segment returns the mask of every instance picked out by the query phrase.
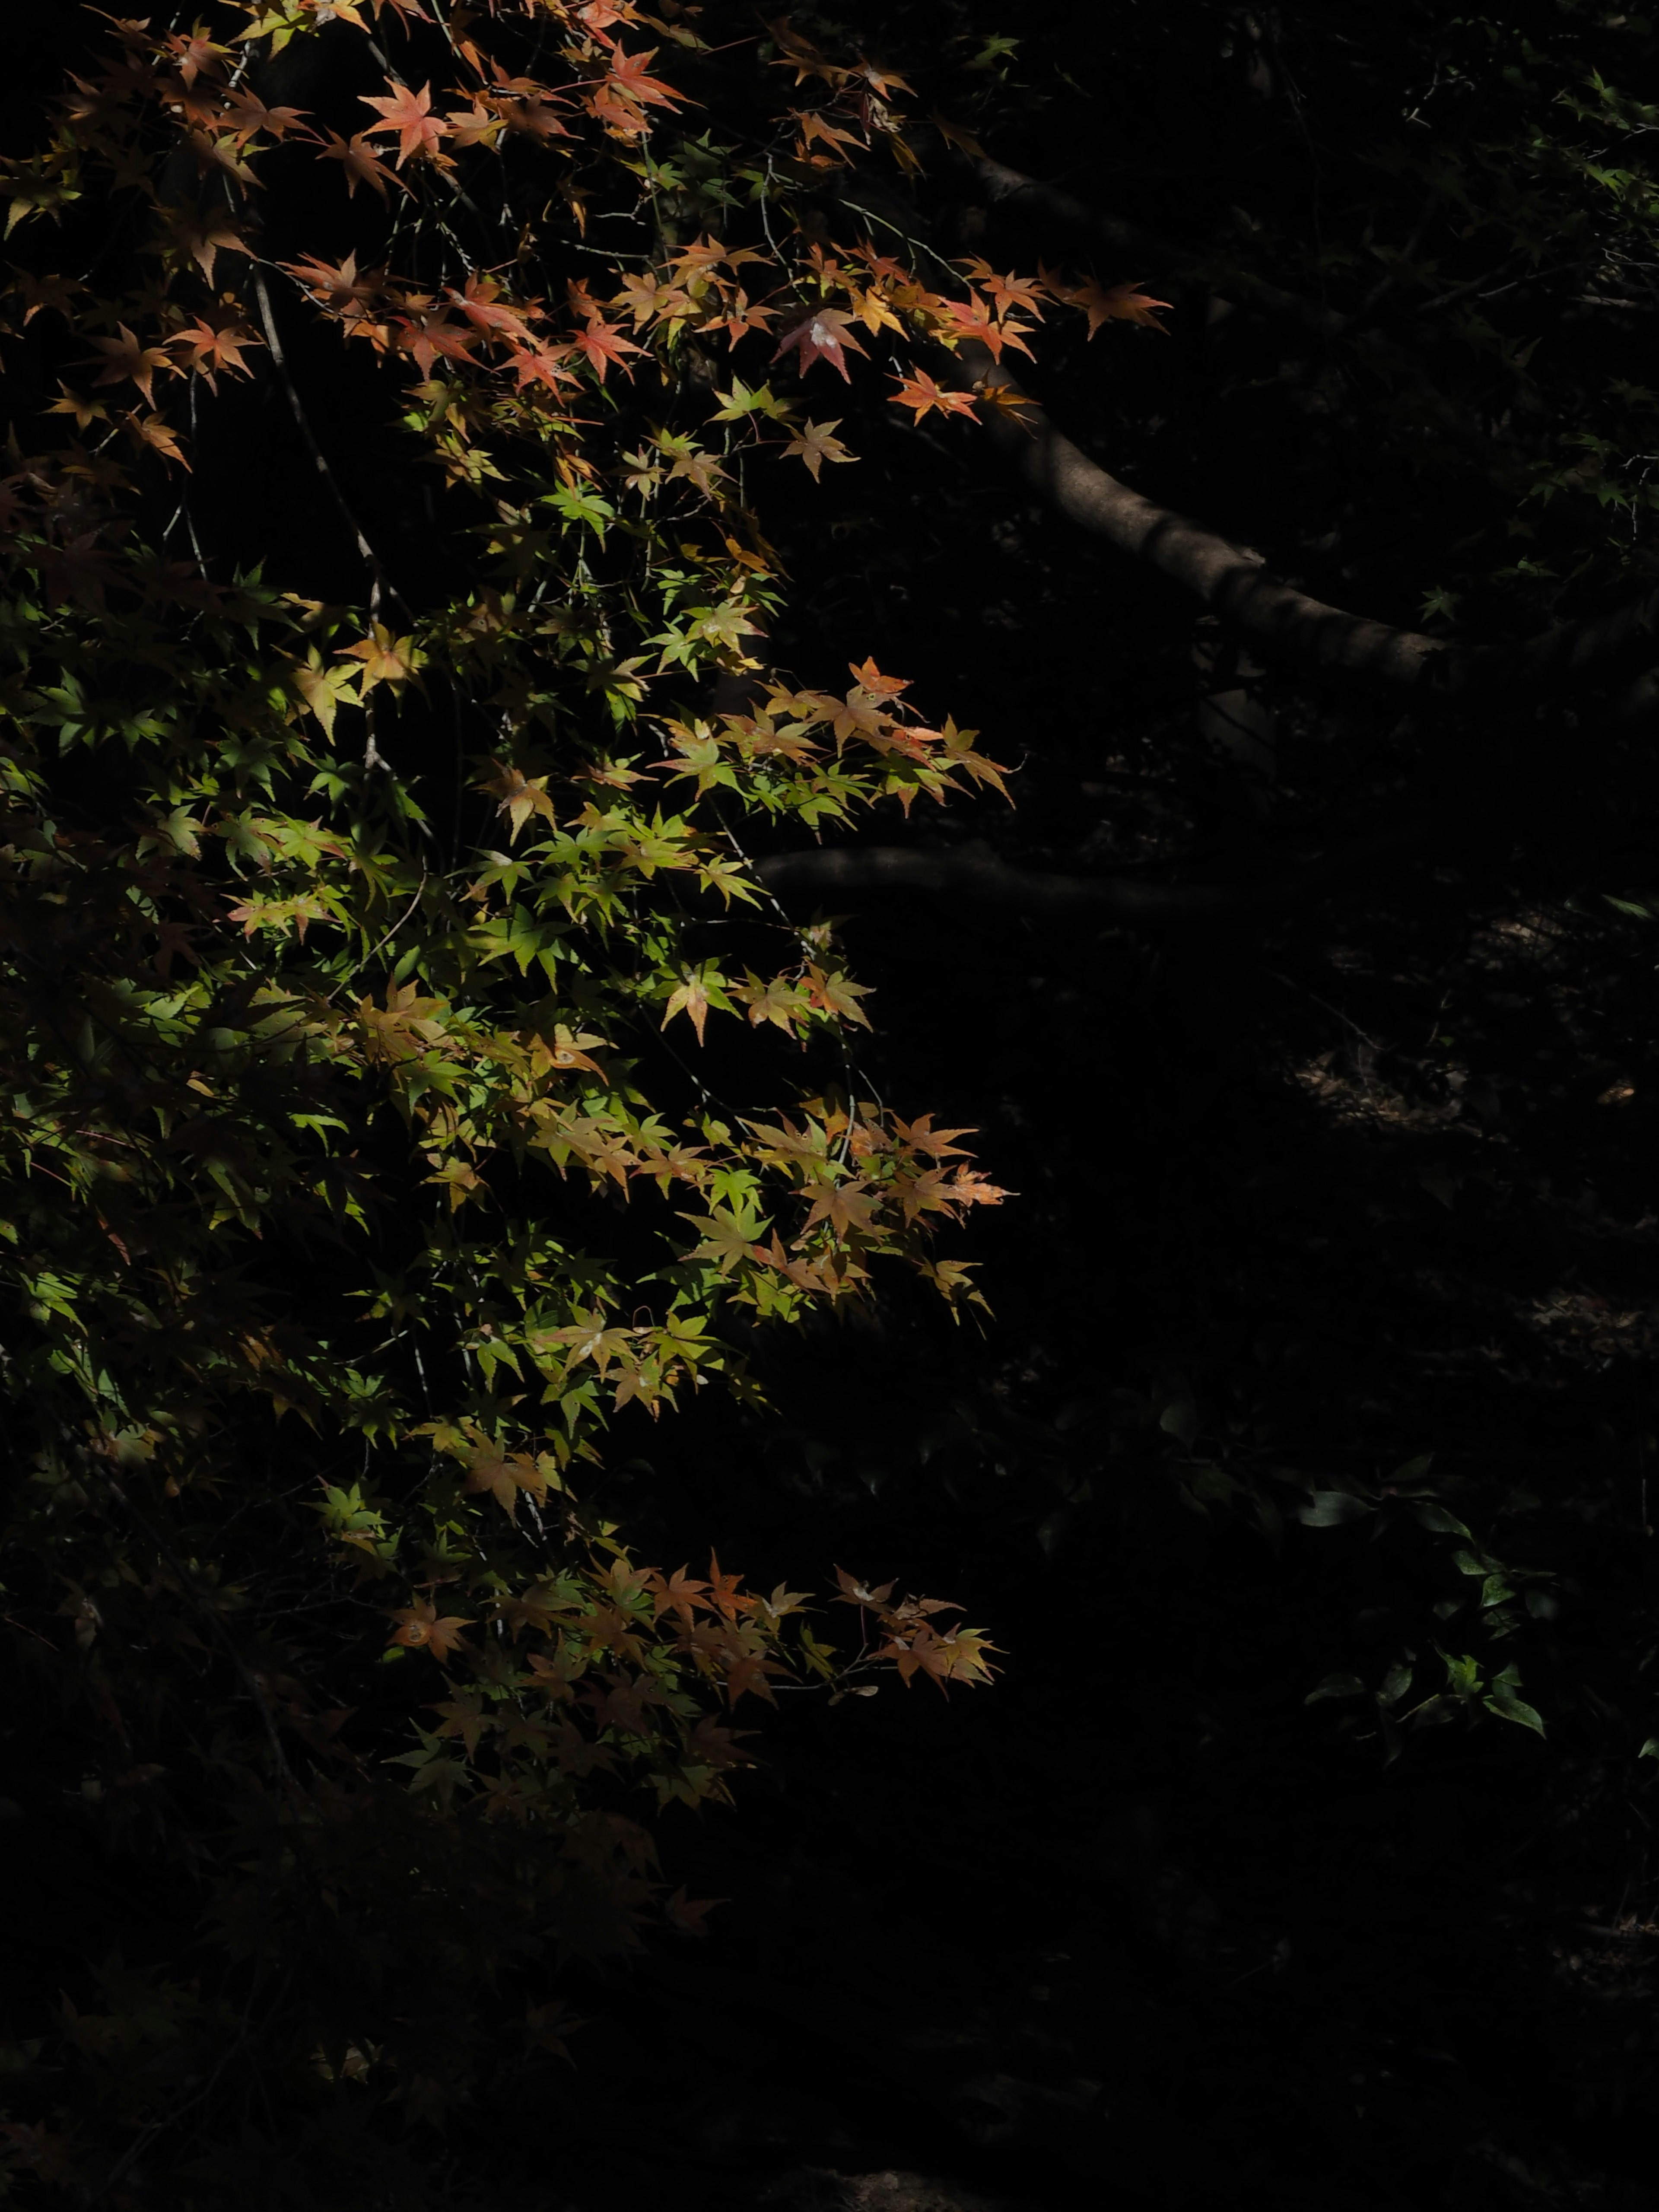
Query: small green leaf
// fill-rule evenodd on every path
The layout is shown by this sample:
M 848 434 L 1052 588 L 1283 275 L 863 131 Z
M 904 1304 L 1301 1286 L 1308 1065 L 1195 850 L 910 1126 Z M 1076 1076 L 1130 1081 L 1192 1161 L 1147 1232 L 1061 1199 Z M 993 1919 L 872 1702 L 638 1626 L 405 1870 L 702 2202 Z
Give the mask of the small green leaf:
M 1174 1437 L 1184 1445 L 1190 1445 L 1200 1430 L 1201 1424 L 1197 1408 L 1190 1399 L 1182 1398 L 1173 1401 L 1164 1410 L 1159 1420 L 1160 1429 Z
M 1295 1517 L 1304 1525 L 1318 1528 L 1344 1525 L 1370 1515 L 1376 1510 L 1371 1502 L 1342 1491 L 1313 1492 L 1306 1505 L 1297 1510 Z
M 1304 1705 L 1310 1705 L 1320 1700 L 1349 1698 L 1365 1694 L 1366 1685 L 1358 1677 L 1352 1674 L 1332 1674 L 1324 1678 L 1315 1690 L 1304 1698 Z

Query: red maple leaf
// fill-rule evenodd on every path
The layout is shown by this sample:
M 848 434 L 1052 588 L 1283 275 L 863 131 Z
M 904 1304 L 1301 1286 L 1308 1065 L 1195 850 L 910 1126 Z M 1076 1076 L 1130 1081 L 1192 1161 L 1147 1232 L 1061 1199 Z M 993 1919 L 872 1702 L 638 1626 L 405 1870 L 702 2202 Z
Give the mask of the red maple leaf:
M 440 355 L 451 359 L 466 359 L 477 339 L 476 331 L 452 320 L 445 308 L 396 319 L 396 346 L 414 356 L 422 377 L 429 377 L 434 357 Z
M 349 197 L 354 197 L 359 183 L 368 183 L 383 200 L 388 197 L 388 187 L 395 183 L 399 190 L 409 190 L 384 163 L 362 133 L 355 133 L 348 142 L 331 130 L 318 157 L 340 161 L 346 180 Z
M 429 83 L 418 93 L 388 78 L 392 88 L 392 97 L 359 95 L 363 103 L 377 110 L 385 119 L 367 128 L 370 136 L 394 131 L 399 133 L 398 169 L 413 155 L 444 162 L 440 141 L 450 133 L 451 125 L 443 117 L 431 115 L 431 88 Z
M 611 362 L 625 367 L 625 356 L 643 354 L 644 349 L 623 336 L 619 329 L 597 319 L 591 319 L 585 329 L 574 335 L 574 345 L 589 359 L 601 384 L 605 382 L 608 365 Z
M 827 360 L 850 384 L 850 376 L 845 363 L 843 348 L 862 354 L 864 349 L 851 331 L 849 317 L 837 310 L 818 307 L 783 335 L 771 360 L 782 359 L 793 348 L 798 352 L 799 372 L 804 375 L 817 359 Z

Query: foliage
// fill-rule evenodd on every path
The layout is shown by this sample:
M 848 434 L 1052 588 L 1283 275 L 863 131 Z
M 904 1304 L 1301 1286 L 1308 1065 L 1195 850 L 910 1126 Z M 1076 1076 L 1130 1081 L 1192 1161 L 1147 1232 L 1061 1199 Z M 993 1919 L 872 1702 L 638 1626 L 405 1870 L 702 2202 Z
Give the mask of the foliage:
M 1587 1987 L 1559 1906 L 1632 1945 L 1658 1873 L 1638 1832 L 1650 1789 L 1650 1199 L 1653 510 L 1651 24 L 1577 0 L 1486 11 L 1157 4 L 1012 22 L 990 0 L 896 0 L 881 15 L 526 0 L 223 3 L 137 24 L 89 16 L 46 145 L 8 144 L 5 1040 L 10 1115 L 5 1591 L 15 1787 L 74 1890 L 101 1850 L 132 1888 L 83 1964 L 44 1937 L 18 1978 L 4 2112 L 20 2194 L 457 2202 L 396 2144 L 442 2126 L 487 2194 L 510 2115 L 540 2111 L 598 1960 L 702 1923 L 751 1704 L 791 1781 L 771 1848 L 832 1828 L 898 1902 L 987 1930 L 1121 1916 L 1175 1961 L 1165 1984 L 1078 1936 L 1075 2075 L 1114 2083 L 1104 2179 L 1141 2125 L 1163 2203 L 1190 2124 L 1147 2076 L 1192 2082 L 1221 2146 L 1189 2193 L 1236 2186 L 1277 2100 L 1352 2173 L 1390 2136 L 1401 2199 L 1625 2202 L 1596 2170 L 1659 2075 L 1637 1971 Z M 852 1644 L 789 1589 L 636 1563 L 704 1556 L 715 1498 L 720 1551 L 804 1581 L 801 1552 L 954 1553 L 1031 1666 L 969 1711 L 945 1818 L 880 1729 L 916 1702 L 839 1709 L 884 1674 L 980 1683 L 994 1648 L 946 1607 L 838 1576 Z M 823 1973 L 821 1934 L 793 1965 L 683 1969 L 684 2086 L 801 2063 L 774 2002 Z M 937 2027 L 952 1936 L 828 2019 L 898 2070 Z M 940 1122 L 974 1122 L 1021 1202 L 980 1218 L 975 1255 L 941 1235 L 1003 1195 Z M 634 2126 L 632 2059 L 582 2092 Z M 1558 2078 L 1590 2118 L 1563 2150 Z
M 803 229 L 805 197 L 854 134 L 787 107 L 754 154 L 652 124 L 684 108 L 627 6 L 222 6 L 179 29 L 123 21 L 71 85 L 45 152 L 9 161 L 12 290 L 6 684 L 6 1352 L 12 1420 L 5 1602 L 30 1692 L 58 1714 L 52 1762 L 116 1845 L 183 1856 L 213 1935 L 204 1972 L 158 1979 L 167 1951 L 107 1970 L 101 2012 L 67 2011 L 9 2124 L 17 2160 L 44 2179 L 136 2187 L 149 2144 L 188 2116 L 233 2106 L 252 2070 L 313 2096 L 356 2071 L 432 2121 L 489 2064 L 516 1983 L 526 2051 L 563 2049 L 538 1988 L 554 1957 L 626 1949 L 651 1916 L 695 1932 L 704 1907 L 668 1896 L 638 1807 L 718 1799 L 747 1756 L 721 1709 L 817 1679 L 839 1698 L 872 1665 L 967 1686 L 989 1678 L 986 1637 L 842 1576 L 874 1638 L 841 1654 L 807 1627 L 803 1594 L 642 1568 L 581 1492 L 605 1437 L 714 1382 L 750 1389 L 731 1327 L 866 1296 L 883 1263 L 908 1264 L 956 1304 L 975 1301 L 966 1261 L 935 1256 L 934 1229 L 1002 1195 L 927 1113 L 907 1121 L 869 1095 L 851 1041 L 869 1023 L 829 927 L 791 924 L 748 864 L 749 824 L 842 823 L 873 804 L 1000 783 L 968 732 L 927 725 L 867 657 L 843 694 L 797 685 L 757 658 L 782 580 L 740 495 L 746 469 L 847 459 L 833 432 L 734 358 L 827 360 L 950 332 L 977 313 L 872 255 L 830 255 Z M 210 516 L 229 440 L 261 435 L 253 390 L 288 408 L 326 504 L 286 530 L 290 485 L 254 476 Z M 362 516 L 343 491 L 307 323 L 370 364 L 359 402 L 381 447 Z M 837 70 L 870 133 L 902 150 L 889 82 Z M 404 562 L 400 495 L 424 466 L 429 544 Z M 659 28 L 686 59 L 706 41 L 678 19 Z M 763 117 L 782 87 L 762 68 L 747 100 Z

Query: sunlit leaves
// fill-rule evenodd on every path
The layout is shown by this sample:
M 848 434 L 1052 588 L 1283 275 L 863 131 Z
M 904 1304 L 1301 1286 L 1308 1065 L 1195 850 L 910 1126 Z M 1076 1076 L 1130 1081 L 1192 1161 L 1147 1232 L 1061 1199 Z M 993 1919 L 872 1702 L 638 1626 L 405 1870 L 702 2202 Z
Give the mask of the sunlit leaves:
M 803 495 L 856 455 L 849 426 L 963 310 L 1006 319 L 1024 295 L 928 285 L 861 238 L 832 247 L 781 215 L 805 173 L 896 136 L 908 87 L 854 56 L 807 106 L 763 69 L 785 179 L 764 208 L 705 118 L 683 131 L 672 58 L 621 43 L 635 9 L 605 0 L 564 11 L 532 56 L 518 6 L 438 23 L 428 7 L 274 1 L 179 26 L 112 21 L 114 58 L 73 90 L 46 154 L 5 170 L 21 258 L 5 310 L 31 396 L 4 483 L 6 592 L 21 663 L 1 763 L 10 811 L 0 875 L 9 1212 L 0 1245 L 18 1454 L 38 1455 L 17 1556 L 65 1664 L 97 1663 L 96 1725 L 131 1731 L 134 1711 L 169 1713 L 185 1803 L 342 1790 L 328 1818 L 455 1824 L 445 1849 L 525 1833 L 522 1954 L 557 1943 L 584 1910 L 622 1947 L 653 1917 L 691 1928 L 706 1908 L 672 1897 L 625 1803 L 705 1802 L 745 1757 L 721 1713 L 810 1679 L 846 1695 L 877 1674 L 975 1680 L 972 1648 L 890 1607 L 850 1654 L 813 1638 L 801 1592 L 636 1565 L 586 1497 L 604 1462 L 701 1388 L 744 1381 L 731 1328 L 873 1296 L 902 1268 L 961 1304 L 973 1295 L 935 1237 L 989 1195 L 953 1142 L 869 1103 L 854 1052 L 872 1018 L 831 927 L 798 927 L 765 896 L 751 831 L 806 837 L 890 799 L 943 799 L 999 772 L 850 642 L 848 671 L 777 672 L 768 641 L 787 583 L 750 506 L 754 461 Z M 787 386 L 819 362 L 869 383 L 833 421 L 808 421 Z M 358 1925 L 383 1912 L 369 1850 L 333 1875 Z M 222 458 L 252 422 L 277 423 L 303 473 L 278 482 L 257 442 Z M 269 60 L 310 42 L 303 107 L 280 100 Z M 694 219 L 638 233 L 653 192 L 696 202 Z M 398 28 L 394 75 L 368 48 Z

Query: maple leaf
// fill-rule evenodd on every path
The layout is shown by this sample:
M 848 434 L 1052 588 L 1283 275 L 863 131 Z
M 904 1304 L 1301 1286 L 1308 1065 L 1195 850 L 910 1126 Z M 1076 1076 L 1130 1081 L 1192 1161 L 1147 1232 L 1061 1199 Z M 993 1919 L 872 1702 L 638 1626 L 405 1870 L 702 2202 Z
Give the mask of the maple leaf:
M 605 382 L 608 366 L 612 362 L 626 367 L 626 355 L 642 355 L 646 350 L 625 337 L 619 329 L 595 317 L 573 338 L 572 344 L 587 357 L 601 385 Z
M 57 313 L 67 319 L 75 295 L 87 288 L 78 280 L 57 274 L 38 276 L 12 264 L 14 286 L 25 305 L 23 322 L 25 328 L 36 314 L 45 310 Z
M 728 351 L 751 330 L 763 332 L 768 323 L 775 319 L 778 311 L 765 303 L 750 303 L 746 294 L 739 289 L 731 304 L 719 310 L 708 320 L 698 325 L 699 330 L 708 331 L 722 329 L 727 333 Z
M 951 122 L 935 109 L 929 117 L 934 127 L 946 143 L 973 157 L 983 159 L 984 150 L 979 141 L 965 129 Z
M 678 456 L 669 473 L 670 480 L 681 479 L 691 482 L 698 492 L 706 497 L 714 498 L 716 480 L 730 481 L 728 475 L 714 454 L 694 451 Z
M 1139 289 L 1140 279 L 1103 289 L 1094 277 L 1070 281 L 1052 272 L 1039 261 L 1039 278 L 1045 289 L 1055 299 L 1083 308 L 1088 316 L 1090 339 L 1109 319 L 1125 319 L 1166 335 L 1170 334 L 1152 310 L 1171 307 L 1172 302 L 1149 298 Z
M 158 452 L 167 459 L 178 462 L 189 471 L 190 465 L 177 441 L 176 433 L 161 415 L 155 412 L 144 416 L 132 412 L 121 418 L 121 427 L 139 447 Z
M 652 105 L 671 107 L 685 104 L 686 96 L 648 74 L 648 65 L 655 58 L 655 47 L 632 55 L 617 46 L 611 51 L 605 86 L 594 104 L 613 94 L 620 101 L 631 107 Z
M 754 1611 L 758 1602 L 757 1596 L 742 1591 L 740 1576 L 725 1574 L 719 1567 L 717 1556 L 711 1551 L 708 1585 L 708 1601 L 726 1620 L 734 1620 L 740 1613 Z
M 346 180 L 349 198 L 354 197 L 359 183 L 367 183 L 384 200 L 388 198 L 389 188 L 393 185 L 407 193 L 410 188 L 383 162 L 363 133 L 354 133 L 349 141 L 331 130 L 317 157 L 339 161 Z
M 915 88 L 904 78 L 893 70 L 878 67 L 860 56 L 854 74 L 863 80 L 878 98 L 886 103 L 893 92 L 898 90 L 914 94 Z
M 958 730 L 952 718 L 948 717 L 943 728 L 938 734 L 947 767 L 964 769 L 975 783 L 991 786 L 1012 804 L 1011 797 L 1002 779 L 1006 768 L 973 750 L 971 740 L 979 733 L 972 730 Z
M 1152 310 L 1172 308 L 1173 303 L 1147 297 L 1139 288 L 1143 280 L 1115 285 L 1101 295 L 1108 318 L 1125 319 L 1166 335 L 1170 334 Z M 1079 303 L 1087 305 L 1091 317 L 1091 336 L 1096 327 L 1094 306 L 1091 300 Z
M 381 273 L 359 273 L 354 250 L 339 265 L 329 264 L 313 255 L 298 263 L 277 264 L 310 292 L 317 303 L 337 310 L 343 305 L 368 305 L 379 300 L 383 289 Z
M 975 383 L 976 398 L 980 403 L 994 408 L 1035 434 L 1036 424 L 1030 419 L 1034 412 L 1034 404 L 1028 396 L 1012 385 L 986 380 Z
M 277 140 L 301 125 L 302 118 L 307 112 L 288 107 L 269 107 L 255 93 L 240 86 L 225 94 L 224 119 L 233 122 L 234 137 L 239 146 L 260 131 Z
M 502 101 L 501 118 L 507 129 L 544 142 L 555 137 L 568 137 L 573 135 L 557 113 L 557 107 L 564 103 L 542 88 L 534 87 Z
M 222 64 L 231 57 L 228 49 L 207 39 L 199 27 L 191 34 L 172 33 L 166 39 L 165 48 L 173 57 L 179 77 L 186 88 L 191 87 L 199 73 L 214 79 L 223 76 Z
M 399 1624 L 389 1643 L 410 1649 L 426 1649 L 441 1662 L 453 1650 L 466 1649 L 462 1632 L 471 1623 L 465 1617 L 452 1616 L 439 1617 L 430 1601 L 420 1601 L 413 1607 L 394 1610 L 390 1617 Z
M 101 367 L 94 383 L 100 386 L 130 380 L 134 382 L 149 404 L 154 406 L 153 377 L 160 371 L 176 373 L 175 365 L 163 347 L 145 347 L 126 324 L 118 324 L 117 337 L 93 337 L 92 342 L 104 356 L 101 364 L 91 360 L 77 365 Z
M 496 774 L 473 786 L 475 792 L 493 792 L 501 805 L 497 807 L 514 825 L 507 843 L 518 842 L 518 833 L 533 814 L 542 814 L 551 827 L 557 827 L 557 817 L 553 812 L 553 803 L 546 793 L 546 776 L 526 776 L 525 770 L 491 758 L 491 766 Z
M 864 664 L 847 664 L 860 690 L 876 698 L 895 698 L 910 686 L 911 679 L 902 679 L 886 675 L 878 670 L 872 657 L 867 657 Z
M 103 404 L 91 399 L 60 382 L 60 391 L 63 396 L 41 411 L 51 414 L 64 414 L 74 416 L 78 430 L 85 431 L 94 420 L 107 420 L 107 411 Z
M 839 1593 L 834 1601 L 879 1609 L 887 1602 L 895 1586 L 893 1581 L 875 1589 L 860 1581 L 837 1565 L 833 1570 L 839 1585 Z
M 783 457 L 802 459 L 816 482 L 819 478 L 821 465 L 827 460 L 832 463 L 849 463 L 856 459 L 832 433 L 839 427 L 839 417 L 821 424 L 810 421 L 796 428 L 790 442 L 783 450 Z
M 814 965 L 807 968 L 806 987 L 815 1007 L 869 1028 L 869 1020 L 857 1003 L 858 998 L 868 994 L 872 988 L 854 983 L 839 971 L 827 974 Z
M 511 1518 L 515 1517 L 518 1495 L 522 1492 L 528 1493 L 538 1506 L 545 1501 L 548 1486 L 546 1475 L 533 1455 L 522 1452 L 508 1454 L 489 1443 L 474 1448 L 466 1456 L 465 1488 L 470 1493 L 489 1492 Z
M 692 1022 L 700 1047 L 704 1042 L 704 1030 L 708 1005 L 707 992 L 700 980 L 689 977 L 671 994 L 661 1026 L 665 1028 L 677 1012 L 684 1012 Z
M 438 1738 L 459 1737 L 470 1758 L 475 1755 L 483 1735 L 495 1728 L 494 1717 L 485 1713 L 475 1691 L 427 1708 L 438 1715 L 442 1723 L 432 1732 Z
M 781 52 L 774 59 L 773 66 L 793 66 L 796 72 L 795 82 L 798 86 L 810 76 L 817 76 L 833 87 L 846 82 L 854 72 L 830 62 L 804 37 L 792 29 L 792 19 L 786 15 L 767 23 L 767 28 Z
M 241 349 L 251 344 L 262 344 L 265 342 L 248 326 L 231 320 L 217 326 L 200 319 L 173 334 L 168 342 L 173 347 L 184 349 L 185 367 L 202 374 L 216 394 L 216 373 L 222 369 L 251 377 L 252 371 L 244 359 Z
M 515 374 L 517 392 L 523 392 L 531 382 L 538 382 L 556 394 L 561 386 L 574 384 L 579 380 L 558 364 L 572 350 L 568 345 L 551 346 L 538 343 L 528 346 L 509 345 L 508 365 Z
M 983 1631 L 959 1629 L 941 1635 L 925 1623 L 905 1635 L 894 1635 L 878 1649 L 876 1656 L 892 1660 L 907 1686 L 919 1671 L 933 1680 L 946 1695 L 951 1680 L 969 1687 L 989 1682 L 995 1670 L 984 1655 L 997 1649 Z
M 308 711 L 314 715 L 331 740 L 337 709 L 341 703 L 356 705 L 359 701 L 356 685 L 360 672 L 337 665 L 325 668 L 315 647 L 312 647 L 309 663 L 291 665 L 289 673 Z
M 990 296 L 994 310 L 999 316 L 1016 308 L 1024 308 L 1042 319 L 1041 279 L 1024 278 L 1011 274 L 998 276 L 988 263 L 975 256 L 961 264 L 974 283 Z
M 601 1375 L 607 1373 L 611 1362 L 629 1353 L 631 1332 L 627 1328 L 606 1328 L 601 1322 L 591 1318 L 545 1334 L 537 1343 L 560 1344 L 567 1346 L 567 1370 L 591 1359 Z
M 974 1204 L 995 1205 L 1013 1194 L 990 1182 L 988 1177 L 975 1170 L 959 1168 L 951 1182 L 945 1187 L 946 1194 L 951 1200 L 963 1205 Z
M 850 1233 L 868 1232 L 875 1225 L 882 1203 L 882 1194 L 860 1177 L 848 1182 L 821 1187 L 815 1195 L 798 1246 L 816 1224 L 827 1220 L 837 1238 Z
M 968 304 L 940 296 L 933 311 L 952 329 L 944 342 L 953 348 L 965 340 L 982 344 L 999 362 L 1005 345 L 1011 344 L 1030 358 L 1031 349 L 1024 343 L 1023 332 L 1032 326 L 1007 317 L 994 322 L 986 313 L 984 303 L 975 299 Z
M 208 209 L 161 209 L 161 213 L 168 228 L 171 246 L 183 251 L 201 270 L 204 281 L 212 283 L 219 252 L 246 253 L 249 251 L 230 216 Z
M 750 1754 L 738 1748 L 739 1741 L 753 1732 L 724 1727 L 710 1715 L 706 1715 L 692 1728 L 686 1748 L 700 1762 L 717 1770 L 755 1763 Z
M 396 639 L 385 625 L 376 623 L 368 638 L 343 650 L 343 657 L 355 657 L 363 661 L 360 696 L 364 696 L 379 683 L 386 682 L 397 686 L 412 678 L 422 658 L 411 636 Z
M 418 94 L 387 77 L 391 96 L 358 95 L 362 102 L 375 109 L 384 119 L 366 128 L 369 136 L 394 131 L 399 134 L 398 170 L 412 157 L 428 159 L 450 167 L 441 151 L 441 140 L 452 131 L 447 119 L 430 113 L 432 94 L 429 82 Z
M 661 1025 L 664 1029 L 676 1014 L 683 1012 L 691 1020 L 701 1047 L 704 1040 L 704 1028 L 709 1007 L 729 1012 L 736 1011 L 726 994 L 724 979 L 712 963 L 705 962 L 699 969 L 684 969 L 682 980 L 669 998 Z
M 797 351 L 799 372 L 804 375 L 817 360 L 825 360 L 850 383 L 843 348 L 862 355 L 864 349 L 850 330 L 850 317 L 836 310 L 819 307 L 783 335 L 772 358 L 773 362 L 783 358 L 793 348 Z
M 796 982 L 781 975 L 764 982 L 750 970 L 744 986 L 733 986 L 733 994 L 748 1006 L 750 1024 L 757 1026 L 767 1022 L 779 1028 L 787 1036 L 794 1036 L 796 1018 L 808 1010 L 811 1002 L 805 991 Z
M 940 387 L 930 375 L 917 370 L 909 376 L 897 378 L 898 390 L 890 396 L 892 403 L 912 409 L 918 423 L 929 411 L 937 410 L 943 414 L 973 416 L 975 403 L 972 395 Z
M 434 360 L 441 355 L 448 359 L 467 360 L 478 340 L 477 331 L 453 322 L 446 306 L 434 310 L 395 319 L 398 349 L 409 352 L 416 360 L 422 378 L 429 378 Z
M 52 2134 L 43 2123 L 7 2122 L 0 2124 L 0 2135 L 9 2144 L 12 2156 L 48 2184 L 68 2185 L 79 2182 L 82 2172 L 74 2160 L 75 2140 L 70 2133 Z
M 685 1565 L 667 1578 L 654 1571 L 647 1578 L 653 1603 L 653 1620 L 659 1619 L 665 1611 L 673 1610 L 684 1624 L 690 1625 L 696 1607 L 706 1601 L 708 1585 L 705 1581 L 690 1577 Z
M 524 316 L 538 311 L 540 301 L 525 301 L 516 309 L 501 301 L 500 286 L 495 278 L 473 272 L 468 276 L 464 292 L 458 293 L 451 287 L 449 296 L 478 330 L 499 339 L 535 343 Z
M 844 162 L 847 157 L 839 151 L 841 144 L 863 147 L 864 142 L 854 133 L 833 125 L 822 113 L 790 111 L 800 131 L 800 146 L 803 151 L 816 140 L 829 148 L 829 160 Z
M 704 1239 L 690 1255 L 695 1259 L 714 1259 L 721 1275 L 727 1274 L 738 1260 L 766 1261 L 769 1256 L 756 1240 L 769 1224 L 749 1215 L 740 1219 L 717 1212 L 704 1216 L 681 1216 L 689 1226 L 705 1231 Z

